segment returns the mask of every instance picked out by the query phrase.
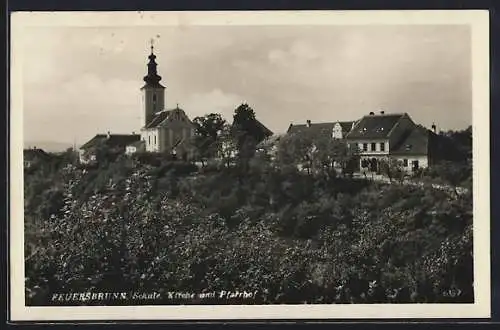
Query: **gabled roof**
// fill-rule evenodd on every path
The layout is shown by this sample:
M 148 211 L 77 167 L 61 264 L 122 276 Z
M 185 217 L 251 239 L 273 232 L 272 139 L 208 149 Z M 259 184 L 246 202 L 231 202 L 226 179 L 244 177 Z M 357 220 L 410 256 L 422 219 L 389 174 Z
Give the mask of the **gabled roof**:
M 165 110 L 155 113 L 153 118 L 145 127 L 146 129 L 153 128 L 157 127 L 173 113 L 173 110 Z
M 312 121 L 308 127 L 308 124 L 301 124 L 297 125 L 291 124 L 288 129 L 287 133 L 295 133 L 304 132 L 308 131 L 314 134 L 320 134 L 331 135 L 334 127 L 337 123 L 340 124 L 343 134 L 347 134 L 351 129 L 355 121 L 338 121 L 336 122 L 312 123 Z
M 391 131 L 400 120 L 402 118 L 408 114 L 404 113 L 402 114 L 376 114 L 364 116 L 352 129 L 346 136 L 347 139 L 353 139 L 366 138 L 370 139 L 385 138 L 389 137 Z
M 352 129 L 353 125 L 356 122 L 352 121 L 348 121 L 340 122 L 341 121 L 337 122 L 340 124 L 343 133 L 347 133 Z
M 140 140 L 140 135 L 136 134 L 97 134 L 97 135 L 80 147 L 80 149 L 88 149 L 96 146 L 101 143 L 103 143 L 109 147 L 124 147 L 132 143 Z
M 160 126 L 164 121 L 177 112 L 181 112 L 184 116 L 185 115 L 185 111 L 178 107 L 173 109 L 167 110 L 163 110 L 156 113 L 155 112 L 153 119 L 143 128 L 147 129 L 156 128 Z M 192 122 L 189 120 L 188 118 L 189 122 Z
M 263 131 L 265 138 L 266 138 L 273 135 L 274 133 L 270 130 L 263 124 L 259 120 L 255 119 L 256 125 Z M 234 121 L 231 125 L 231 130 L 235 129 L 235 126 Z
M 311 132 L 319 134 L 326 134 L 331 135 L 334 127 L 336 123 L 334 122 L 328 122 L 326 123 L 311 123 L 309 127 L 307 124 L 302 124 L 296 125 L 290 124 L 287 133 L 300 133 L 308 131 Z
M 436 134 L 422 126 L 417 126 L 409 132 L 391 149 L 390 154 L 399 155 L 427 155 L 429 152 L 429 147 L 430 141 Z
M 256 122 L 258 126 L 262 129 L 266 137 L 272 136 L 273 134 L 274 133 L 258 120 L 256 118 Z

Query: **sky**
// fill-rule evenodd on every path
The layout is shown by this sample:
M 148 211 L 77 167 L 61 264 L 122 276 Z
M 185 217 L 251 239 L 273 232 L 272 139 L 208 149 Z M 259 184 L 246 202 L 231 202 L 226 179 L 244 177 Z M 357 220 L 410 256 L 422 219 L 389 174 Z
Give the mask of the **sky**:
M 141 107 L 140 99 L 151 37 L 154 41 L 159 73 L 166 88 L 167 109 L 178 104 L 192 118 L 214 112 L 222 114 L 230 122 L 235 108 L 244 101 L 254 109 L 258 119 L 275 133 L 284 133 L 291 123 L 346 121 L 358 119 L 371 111 L 391 113 L 407 112 L 414 121 L 429 127 L 434 123 L 441 129 L 464 129 L 472 122 L 471 59 L 470 27 L 466 25 L 358 25 L 344 26 L 340 25 L 226 26 L 169 25 L 165 26 L 119 27 L 28 27 L 23 37 L 23 91 L 24 141 L 49 141 L 81 145 L 98 133 L 124 133 L 139 132 Z

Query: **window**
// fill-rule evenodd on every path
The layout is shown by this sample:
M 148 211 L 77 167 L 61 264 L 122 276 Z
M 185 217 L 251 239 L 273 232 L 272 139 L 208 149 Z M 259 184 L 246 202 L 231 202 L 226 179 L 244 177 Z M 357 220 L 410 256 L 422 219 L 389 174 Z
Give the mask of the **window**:
M 404 159 L 403 162 L 403 166 L 406 167 L 408 166 L 408 159 Z
M 154 143 L 156 146 L 157 141 L 156 140 L 156 134 L 154 137 Z
M 368 144 L 367 143 L 363 143 L 363 151 L 367 151 L 368 149 Z
M 371 143 L 371 151 L 376 151 L 376 143 Z
M 419 162 L 418 160 L 414 160 L 412 163 L 412 170 L 415 171 L 419 169 Z
M 380 144 L 380 151 L 385 151 L 385 144 L 386 143 L 382 142 Z
M 148 144 L 151 145 L 151 136 L 149 136 L 148 139 Z

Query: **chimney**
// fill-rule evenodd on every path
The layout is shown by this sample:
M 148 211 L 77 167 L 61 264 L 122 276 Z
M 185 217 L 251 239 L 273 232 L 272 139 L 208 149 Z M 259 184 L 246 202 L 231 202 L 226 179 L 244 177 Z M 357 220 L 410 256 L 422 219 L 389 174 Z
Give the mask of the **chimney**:
M 374 115 L 374 112 L 370 112 L 369 115 Z
M 437 129 L 436 125 L 435 124 L 434 122 L 431 127 L 433 132 L 436 133 Z
M 107 131 L 107 138 L 109 139 L 111 135 L 110 132 L 111 131 Z
M 311 125 L 311 120 L 307 120 L 306 123 L 307 123 L 307 127 L 310 127 Z

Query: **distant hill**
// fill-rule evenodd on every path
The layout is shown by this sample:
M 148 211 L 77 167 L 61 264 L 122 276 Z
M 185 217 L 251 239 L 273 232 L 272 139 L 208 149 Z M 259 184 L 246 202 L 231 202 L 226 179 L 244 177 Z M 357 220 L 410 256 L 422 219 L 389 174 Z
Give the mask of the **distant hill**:
M 31 148 L 35 147 L 40 148 L 48 152 L 59 152 L 67 150 L 69 148 L 73 147 L 72 143 L 63 142 L 45 141 L 25 141 L 24 144 L 24 148 Z

